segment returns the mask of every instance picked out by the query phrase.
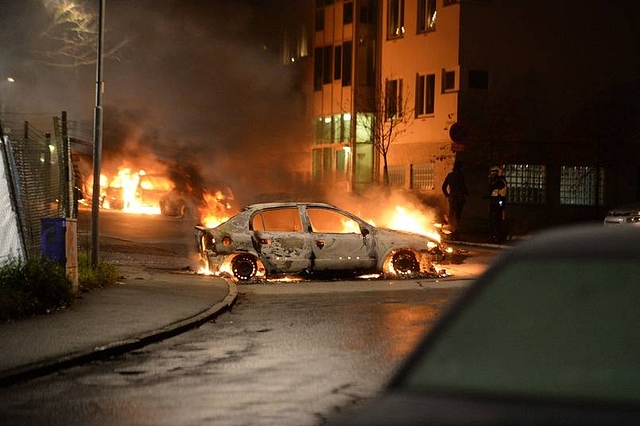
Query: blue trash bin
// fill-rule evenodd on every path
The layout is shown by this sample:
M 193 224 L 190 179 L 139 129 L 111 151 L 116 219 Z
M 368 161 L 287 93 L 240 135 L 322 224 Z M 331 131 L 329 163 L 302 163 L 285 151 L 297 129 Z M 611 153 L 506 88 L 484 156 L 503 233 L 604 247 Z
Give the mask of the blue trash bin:
M 65 239 L 66 235 L 66 219 L 62 218 L 45 218 L 41 220 L 41 253 L 44 258 L 50 259 L 58 263 L 64 267 L 66 263 L 66 243 Z

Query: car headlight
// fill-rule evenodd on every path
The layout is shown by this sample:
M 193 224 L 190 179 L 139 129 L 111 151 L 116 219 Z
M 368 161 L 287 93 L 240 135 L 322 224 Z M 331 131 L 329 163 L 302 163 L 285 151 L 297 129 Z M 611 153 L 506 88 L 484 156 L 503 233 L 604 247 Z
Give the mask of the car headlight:
M 629 223 L 640 223 L 640 213 L 639 215 L 630 217 L 626 219 L 626 222 Z

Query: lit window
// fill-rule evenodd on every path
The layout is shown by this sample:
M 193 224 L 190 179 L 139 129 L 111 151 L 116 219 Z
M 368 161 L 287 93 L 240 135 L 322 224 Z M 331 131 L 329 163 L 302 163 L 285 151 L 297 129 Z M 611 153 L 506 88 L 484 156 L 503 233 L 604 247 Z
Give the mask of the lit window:
M 418 0 L 418 14 L 417 29 L 418 33 L 433 32 L 436 28 L 436 19 L 437 15 L 436 4 L 436 0 Z
M 590 166 L 561 166 L 560 191 L 560 203 L 566 205 L 586 205 L 590 206 L 603 205 L 604 171 L 604 169 Z
M 415 99 L 416 103 L 415 108 L 415 112 L 416 116 L 431 114 L 434 114 L 435 96 L 435 74 L 430 74 L 426 75 L 416 75 L 416 95 Z
M 546 204 L 546 167 L 542 165 L 514 164 L 509 164 L 505 166 L 505 177 L 507 181 L 508 192 L 507 199 L 509 203 L 516 204 Z
M 404 36 L 405 29 L 404 28 L 404 0 L 389 0 L 388 5 L 387 39 L 390 39 L 402 37 Z

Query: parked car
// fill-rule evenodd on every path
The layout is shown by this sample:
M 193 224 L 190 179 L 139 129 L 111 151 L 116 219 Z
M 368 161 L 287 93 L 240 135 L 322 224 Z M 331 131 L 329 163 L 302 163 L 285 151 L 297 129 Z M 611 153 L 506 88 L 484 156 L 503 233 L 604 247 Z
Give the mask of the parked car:
M 229 275 L 240 281 L 279 276 L 319 274 L 325 273 L 357 275 L 368 273 L 384 273 L 401 276 L 409 276 L 434 272 L 433 260 L 444 256 L 438 241 L 426 236 L 374 227 L 351 213 L 325 203 L 284 202 L 280 203 L 261 203 L 248 206 L 241 212 L 215 228 L 196 226 L 197 245 L 202 260 L 211 272 Z
M 635 203 L 616 207 L 616 208 L 609 210 L 604 220 L 604 226 L 631 225 L 640 226 L 640 201 Z
M 544 232 L 501 255 L 482 276 L 473 283 L 430 331 L 382 392 L 358 411 L 328 423 L 335 425 L 596 425 L 608 424 L 623 425 L 640 424 L 640 286 L 640 228 L 608 228 L 597 225 L 581 226 Z

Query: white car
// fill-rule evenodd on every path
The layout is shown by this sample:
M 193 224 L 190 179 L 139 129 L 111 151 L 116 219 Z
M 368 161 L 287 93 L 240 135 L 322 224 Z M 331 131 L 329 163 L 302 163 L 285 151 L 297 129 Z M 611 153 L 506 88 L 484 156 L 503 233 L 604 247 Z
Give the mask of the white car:
M 640 225 L 640 202 L 630 204 L 621 206 L 609 210 L 604 220 L 604 225 L 607 226 L 630 225 Z
M 345 274 L 356 276 L 364 274 L 381 273 L 396 276 L 412 276 L 435 273 L 435 268 L 431 260 L 441 260 L 445 254 L 437 240 L 423 235 L 375 227 L 354 215 L 329 204 L 320 203 L 284 202 L 254 204 L 244 208 L 241 212 L 215 228 L 196 226 L 196 238 L 201 260 L 210 272 L 221 275 L 229 275 L 238 281 L 249 281 L 255 278 L 265 278 L 294 275 Z

